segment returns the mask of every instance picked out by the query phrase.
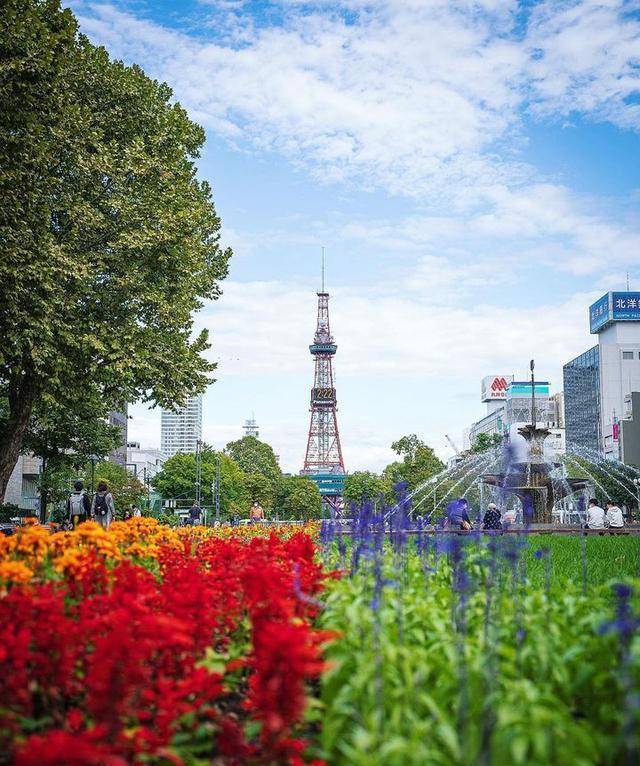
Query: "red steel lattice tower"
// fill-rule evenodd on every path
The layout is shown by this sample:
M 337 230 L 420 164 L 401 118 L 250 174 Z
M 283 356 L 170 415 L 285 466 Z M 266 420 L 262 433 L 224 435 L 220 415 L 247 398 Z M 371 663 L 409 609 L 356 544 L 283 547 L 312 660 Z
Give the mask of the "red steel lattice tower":
M 318 304 L 317 325 L 314 341 L 309 348 L 315 364 L 314 386 L 311 390 L 311 401 L 310 406 L 311 416 L 306 455 L 302 474 L 307 475 L 317 483 L 324 501 L 335 510 L 339 509 L 344 483 L 345 471 L 337 419 L 337 403 L 332 364 L 337 348 L 330 331 L 329 312 L 329 293 L 325 292 L 323 278 L 323 289 L 318 294 Z

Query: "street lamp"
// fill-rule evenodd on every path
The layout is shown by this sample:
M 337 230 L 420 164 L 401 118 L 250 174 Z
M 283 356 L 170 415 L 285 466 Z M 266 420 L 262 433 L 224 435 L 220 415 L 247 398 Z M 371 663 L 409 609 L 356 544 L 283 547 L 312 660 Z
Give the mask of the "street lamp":
M 220 456 L 216 451 L 215 456 L 216 466 L 215 489 L 215 511 L 216 525 L 219 525 L 220 521 L 220 499 L 221 467 L 221 463 Z

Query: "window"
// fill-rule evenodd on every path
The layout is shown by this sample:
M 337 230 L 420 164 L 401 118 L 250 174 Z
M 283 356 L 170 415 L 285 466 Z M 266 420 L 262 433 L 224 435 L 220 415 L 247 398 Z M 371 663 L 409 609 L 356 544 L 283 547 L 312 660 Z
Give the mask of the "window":
M 632 351 L 623 351 L 622 354 L 623 360 L 633 360 L 634 358 L 634 352 Z

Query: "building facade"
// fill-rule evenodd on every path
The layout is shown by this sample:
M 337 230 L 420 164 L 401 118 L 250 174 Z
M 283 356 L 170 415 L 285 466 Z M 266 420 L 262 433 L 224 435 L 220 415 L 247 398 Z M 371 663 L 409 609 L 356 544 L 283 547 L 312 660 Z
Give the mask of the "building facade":
M 566 429 L 566 439 L 568 450 L 584 448 L 601 452 L 600 401 L 600 358 L 599 347 L 597 345 L 564 365 L 563 370 Z
M 137 477 L 141 481 L 146 484 L 150 482 L 162 468 L 165 459 L 160 449 L 154 448 L 142 448 L 138 442 L 129 442 L 127 446 L 127 469 Z
M 488 413 L 470 427 L 468 441 L 471 447 L 479 435 L 483 433 L 490 435 L 503 435 L 517 431 L 517 427 L 531 423 L 533 418 L 532 409 L 532 387 L 530 381 L 516 381 L 513 376 L 490 376 L 482 381 L 482 400 L 487 406 Z M 550 384 L 546 381 L 538 381 L 535 385 L 535 421 L 538 426 L 546 427 L 552 430 L 552 435 L 549 440 L 554 452 L 562 451 L 564 447 L 563 423 L 564 419 L 564 401 L 562 395 L 550 395 Z M 487 387 L 487 381 L 499 381 L 497 386 L 503 393 L 499 400 L 491 398 L 489 393 L 496 384 L 491 383 Z
M 623 433 L 625 429 L 622 424 L 633 398 L 633 393 L 640 392 L 640 292 L 608 292 L 589 307 L 590 331 L 598 336 L 598 344 L 565 365 L 565 409 L 568 447 L 575 449 L 586 448 L 603 453 L 607 458 L 624 460 Z
M 116 410 L 109 412 L 108 417 L 109 425 L 118 427 L 120 434 L 118 445 L 109 456 L 109 460 L 119 464 L 124 467 L 127 461 L 128 427 L 128 406 L 126 403 L 121 410 Z
M 164 460 L 178 453 L 196 453 L 197 445 L 202 437 L 202 394 L 189 398 L 184 406 L 175 411 L 163 410 L 161 416 L 161 451 Z

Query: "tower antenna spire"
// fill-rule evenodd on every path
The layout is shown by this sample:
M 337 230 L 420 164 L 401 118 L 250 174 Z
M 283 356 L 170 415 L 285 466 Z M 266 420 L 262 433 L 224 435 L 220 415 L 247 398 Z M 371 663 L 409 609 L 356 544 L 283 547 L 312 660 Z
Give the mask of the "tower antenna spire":
M 323 245 L 322 250 L 322 291 L 324 294 L 325 290 L 325 248 Z

